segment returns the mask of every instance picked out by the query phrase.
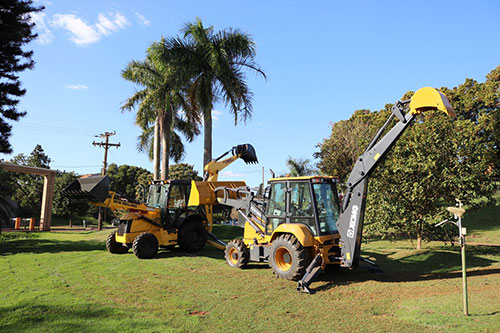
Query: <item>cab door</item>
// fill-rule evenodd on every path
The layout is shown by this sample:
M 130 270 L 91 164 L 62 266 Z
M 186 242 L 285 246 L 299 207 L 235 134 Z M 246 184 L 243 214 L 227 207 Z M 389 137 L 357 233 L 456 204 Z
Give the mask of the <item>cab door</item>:
M 185 218 L 187 216 L 190 185 L 183 183 L 170 183 L 168 194 L 168 199 L 165 206 L 167 223 L 170 227 L 175 227 L 179 225 L 180 220 Z
M 317 235 L 317 226 L 315 216 L 314 203 L 312 193 L 311 183 L 308 181 L 293 181 L 288 183 L 289 193 L 289 201 L 287 215 L 289 218 L 289 223 L 300 223 L 308 226 L 311 230 L 313 235 Z
M 281 224 L 286 222 L 286 196 L 287 198 L 286 191 L 287 187 L 285 181 L 281 182 L 275 182 L 270 185 L 269 197 L 266 208 L 266 215 L 267 219 L 266 232 L 267 234 L 271 234 L 276 227 Z

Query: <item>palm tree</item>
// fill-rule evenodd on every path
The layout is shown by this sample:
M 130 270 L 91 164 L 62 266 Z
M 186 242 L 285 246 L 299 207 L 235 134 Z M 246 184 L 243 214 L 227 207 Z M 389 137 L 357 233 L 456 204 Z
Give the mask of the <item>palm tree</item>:
M 289 168 L 290 172 L 290 176 L 294 177 L 305 176 L 314 175 L 312 174 L 318 173 L 317 172 L 314 167 L 310 164 L 310 160 L 308 159 L 304 159 L 300 158 L 296 159 L 289 157 L 286 161 L 287 167 Z
M 174 131 L 174 127 L 179 130 L 191 141 L 198 132 L 197 127 L 191 122 L 182 120 L 178 113 L 181 107 L 189 110 L 189 106 L 185 101 L 177 79 L 171 75 L 172 71 L 165 64 L 155 61 L 156 57 L 152 55 L 153 49 L 149 49 L 146 61 L 131 61 L 121 75 L 126 79 L 144 87 L 127 100 L 121 110 L 132 110 L 138 105 L 136 117 L 136 123 L 143 129 L 143 133 L 139 138 L 139 148 L 144 149 L 151 140 L 151 124 L 154 123 L 153 151 L 154 167 L 154 178 L 159 180 L 159 147 L 158 142 L 161 138 L 161 179 L 167 179 L 169 159 L 172 155 L 177 162 L 182 157 L 183 151 L 182 141 Z M 172 150 L 172 137 L 175 144 Z
M 172 127 L 173 130 L 170 133 L 170 151 L 169 156 L 175 163 L 179 163 L 185 156 L 185 149 L 180 135 L 176 131 L 176 130 L 182 133 L 188 142 L 192 142 L 195 136 L 199 134 L 199 130 L 196 124 L 191 123 L 185 119 L 183 119 L 178 113 L 174 115 L 174 123 Z M 155 144 L 158 139 L 155 140 L 156 136 L 156 132 L 158 132 L 156 125 L 152 127 L 150 121 L 143 121 L 138 124 L 142 131 L 138 138 L 137 147 L 138 151 L 144 152 L 148 154 L 150 160 L 154 160 Z
M 214 33 L 213 26 L 206 28 L 202 25 L 202 21 L 198 18 L 195 23 L 187 23 L 182 30 L 185 39 L 176 38 L 164 39 L 159 47 L 164 49 L 157 53 L 172 67 L 182 71 L 184 75 L 189 77 L 189 85 L 185 87 L 188 99 L 196 109 L 200 109 L 204 125 L 204 153 L 203 164 L 207 164 L 212 158 L 212 112 L 214 103 L 221 100 L 230 106 L 230 111 L 234 117 L 236 125 L 240 116 L 245 122 L 252 114 L 251 92 L 246 84 L 243 69 L 250 69 L 260 74 L 265 78 L 265 74 L 254 61 L 256 53 L 255 44 L 247 34 L 235 29 L 229 29 Z

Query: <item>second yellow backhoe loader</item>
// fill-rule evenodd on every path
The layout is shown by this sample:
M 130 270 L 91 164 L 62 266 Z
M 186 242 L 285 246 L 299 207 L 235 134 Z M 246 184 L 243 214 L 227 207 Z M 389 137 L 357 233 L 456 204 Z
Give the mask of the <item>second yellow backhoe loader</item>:
M 219 172 L 239 158 L 243 159 L 247 163 L 257 163 L 257 158 L 254 148 L 249 144 L 236 146 L 205 166 L 204 181 L 175 180 L 155 181 L 151 182 L 143 203 L 137 203 L 127 199 L 114 192 L 109 191 L 110 178 L 106 176 L 95 176 L 79 178 L 63 190 L 62 194 L 70 198 L 88 199 L 96 206 L 105 207 L 122 213 L 117 230 L 113 231 L 107 239 L 106 246 L 109 252 L 116 254 L 126 253 L 131 248 L 136 256 L 142 259 L 155 257 L 159 247 L 166 247 L 178 245 L 187 252 L 198 251 L 208 243 L 220 249 L 224 249 L 226 244 L 219 240 L 212 234 L 213 212 L 213 206 L 218 204 L 214 189 L 222 186 L 226 188 L 238 188 L 246 184 L 242 181 L 217 181 Z M 233 156 L 223 159 L 231 151 Z
M 392 113 L 389 118 L 376 134 L 364 152 L 357 160 L 347 181 L 345 194 L 341 203 L 337 193 L 336 178 L 323 176 L 274 178 L 269 180 L 270 188 L 269 194 L 263 201 L 255 199 L 249 188 L 231 188 L 223 186 L 215 189 L 219 202 L 236 208 L 239 213 L 240 225 L 244 225 L 244 235 L 242 240 L 238 239 L 229 242 L 225 250 L 226 261 L 232 267 L 243 268 L 250 261 L 269 263 L 275 275 L 280 278 L 298 281 L 297 291 L 310 292 L 309 287 L 319 273 L 329 265 L 340 267 L 356 268 L 360 260 L 373 264 L 373 262 L 360 257 L 361 244 L 368 180 L 374 170 L 400 136 L 414 121 L 415 115 L 434 110 L 440 110 L 454 117 L 453 110 L 446 96 L 433 88 L 426 87 L 418 90 L 410 100 L 397 102 L 392 108 Z M 395 117 L 399 120 L 392 128 L 388 129 Z

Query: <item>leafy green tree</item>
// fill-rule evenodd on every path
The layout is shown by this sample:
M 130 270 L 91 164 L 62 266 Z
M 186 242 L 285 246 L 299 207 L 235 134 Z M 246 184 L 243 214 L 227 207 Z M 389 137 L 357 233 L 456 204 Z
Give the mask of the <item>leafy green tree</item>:
M 26 114 L 17 110 L 18 98 L 22 97 L 26 93 L 25 89 L 21 88 L 21 82 L 17 73 L 34 67 L 34 62 L 32 59 L 33 51 L 24 51 L 22 47 L 38 36 L 32 31 L 35 24 L 30 20 L 30 14 L 38 12 L 45 8 L 33 6 L 33 1 L 29 0 L 3 0 L 0 4 L 0 112 L 0 153 L 11 153 L 12 149 L 8 140 L 11 134 L 11 130 L 12 126 L 8 124 L 6 120 L 11 120 L 16 121 Z
M 202 177 L 199 176 L 197 171 L 195 169 L 194 171 L 194 166 L 186 163 L 179 163 L 170 166 L 170 172 L 169 170 L 170 178 L 172 179 L 176 179 L 197 180 L 202 180 Z
M 488 166 L 483 157 L 486 152 L 486 148 L 475 134 L 475 126 L 471 120 L 462 120 L 452 121 L 440 113 L 427 118 L 423 121 L 417 121 L 400 139 L 388 155 L 386 159 L 370 179 L 366 219 L 377 224 L 367 225 L 367 232 L 381 230 L 406 234 L 417 239 L 417 248 L 421 248 L 423 239 L 432 240 L 440 231 L 433 226 L 447 215 L 444 206 L 454 204 L 454 199 L 458 198 L 468 203 L 481 196 L 490 194 L 492 189 L 490 180 L 486 172 Z
M 66 187 L 79 177 L 73 172 L 65 172 L 57 171 L 54 183 L 53 214 L 64 217 L 80 216 L 84 216 L 88 215 L 89 210 L 91 206 L 84 200 L 71 200 L 68 198 L 64 197 L 61 193 Z
M 34 175 L 17 173 L 12 176 L 14 180 L 15 189 L 13 199 L 20 203 L 21 214 L 27 216 L 38 216 L 40 212 L 40 209 L 44 182 L 43 177 Z M 46 168 L 50 168 L 50 158 L 45 153 L 41 145 L 36 145 L 28 157 L 21 153 L 13 157 L 10 162 L 16 164 L 35 167 Z
M 143 168 L 135 166 L 126 165 L 122 165 L 118 166 L 113 163 L 108 166 L 107 176 L 111 178 L 110 190 L 118 193 L 132 199 L 136 199 L 139 187 L 146 184 L 140 182 L 140 180 L 149 177 L 151 173 L 147 170 Z
M 466 79 L 464 83 L 452 89 L 443 88 L 443 92 L 452 100 L 457 112 L 458 119 L 467 119 L 472 121 L 476 126 L 476 134 L 488 148 L 485 157 L 488 161 L 489 165 L 489 173 L 496 177 L 500 177 L 500 65 L 487 75 L 485 82 L 480 83 L 473 79 Z
M 7 225 L 9 216 L 8 215 L 8 211 L 7 207 L 8 205 L 8 201 L 12 196 L 14 192 L 13 184 L 12 173 L 6 171 L 0 168 L 0 230 L 1 230 L 2 225 Z M 0 160 L 1 163 L 4 160 Z
M 481 115 L 460 116 L 458 120 L 453 121 L 441 114 L 432 112 L 420 117 L 400 138 L 370 178 L 367 204 L 365 232 L 369 234 L 390 235 L 388 234 L 405 235 L 417 238 L 417 247 L 421 246 L 422 240 L 434 238 L 442 232 L 433 227 L 445 211 L 443 206 L 453 204 L 455 196 L 469 203 L 473 199 L 492 192 L 490 177 L 487 171 L 489 164 L 485 157 L 491 147 L 485 143 L 484 130 L 481 130 Z M 355 112 L 349 120 L 332 124 L 332 134 L 319 145 L 320 151 L 315 155 L 321 159 L 319 166 L 325 174 L 335 174 L 345 181 L 359 155 L 365 148 L 369 141 L 390 114 L 390 103 L 384 109 L 377 112 L 363 110 Z M 473 102 L 461 95 L 461 99 L 451 99 L 452 104 L 457 113 L 464 114 L 463 108 Z M 403 99 L 411 98 L 412 92 L 408 92 Z M 470 86 L 470 81 L 465 82 Z
M 215 101 L 223 100 L 234 117 L 235 125 L 240 117 L 245 121 L 252 115 L 252 93 L 246 84 L 244 69 L 249 69 L 265 77 L 265 73 L 254 61 L 256 54 L 255 44 L 248 34 L 236 29 L 226 29 L 215 33 L 213 26 L 205 28 L 199 17 L 196 22 L 186 24 L 182 30 L 185 39 L 175 38 L 163 39 L 158 48 L 164 51 L 158 53 L 171 68 L 175 68 L 182 73 L 189 75 L 190 79 L 189 85 L 186 89 L 189 99 L 193 105 L 201 110 L 204 127 L 204 152 L 203 165 L 207 164 L 212 158 L 212 112 Z

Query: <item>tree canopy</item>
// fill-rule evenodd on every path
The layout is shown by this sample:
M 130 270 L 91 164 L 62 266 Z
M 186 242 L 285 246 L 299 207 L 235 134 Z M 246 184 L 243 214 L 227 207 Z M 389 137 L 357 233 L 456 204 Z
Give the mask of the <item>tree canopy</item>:
M 479 197 L 491 195 L 493 187 L 492 178 L 499 173 L 498 144 L 500 137 L 498 131 L 498 120 L 500 112 L 499 85 L 500 66 L 491 72 L 483 84 L 467 78 L 463 84 L 451 89 L 440 88 L 448 97 L 458 116 L 457 120 L 452 120 L 443 114 L 433 112 L 422 115 L 416 121 L 400 138 L 370 178 L 367 203 L 365 232 L 369 234 L 388 235 L 406 235 L 417 238 L 419 247 L 421 240 L 436 238 L 442 232 L 432 226 L 444 217 L 444 206 L 454 205 L 454 199 L 459 198 L 468 204 Z M 390 103 L 381 111 L 357 110 L 350 119 L 333 123 L 331 136 L 318 145 L 319 151 L 314 155 L 320 159 L 318 166 L 324 173 L 338 176 L 343 184 L 346 180 L 357 158 L 365 148 L 374 134 L 390 114 Z M 413 92 L 408 92 L 401 100 L 412 97 Z
M 151 146 L 152 129 L 151 124 L 156 120 L 162 134 L 163 147 L 173 146 L 170 155 L 162 148 L 162 178 L 164 178 L 168 167 L 168 159 L 173 158 L 177 163 L 184 153 L 181 139 L 172 129 L 177 129 L 185 135 L 189 142 L 194 136 L 199 134 L 198 125 L 204 124 L 204 165 L 212 159 L 212 113 L 215 102 L 221 101 L 225 103 L 234 117 L 235 124 L 241 119 L 246 120 L 252 115 L 252 93 L 246 82 L 245 68 L 265 76 L 254 60 L 256 53 L 255 44 L 249 35 L 237 29 L 226 29 L 216 32 L 212 26 L 206 28 L 199 18 L 195 22 L 186 24 L 182 29 L 183 37 L 164 37 L 158 42 L 153 43 L 148 49 L 145 61 L 132 61 L 122 73 L 124 78 L 146 88 L 139 91 L 127 101 L 123 108 L 130 110 L 137 106 L 137 123 L 143 130 L 139 143 L 139 149 L 158 157 L 158 151 Z
M 15 121 L 24 116 L 26 112 L 21 112 L 16 109 L 19 102 L 18 98 L 23 96 L 27 91 L 21 87 L 21 82 L 17 73 L 21 72 L 27 69 L 32 69 L 35 63 L 32 57 L 34 51 L 27 51 L 23 50 L 23 46 L 38 36 L 32 31 L 35 24 L 31 21 L 30 14 L 38 12 L 44 9 L 44 7 L 35 7 L 32 0 L 2 0 L 0 7 L 0 153 L 11 153 L 12 149 L 9 140 L 11 133 L 12 126 L 7 122 L 8 120 Z

